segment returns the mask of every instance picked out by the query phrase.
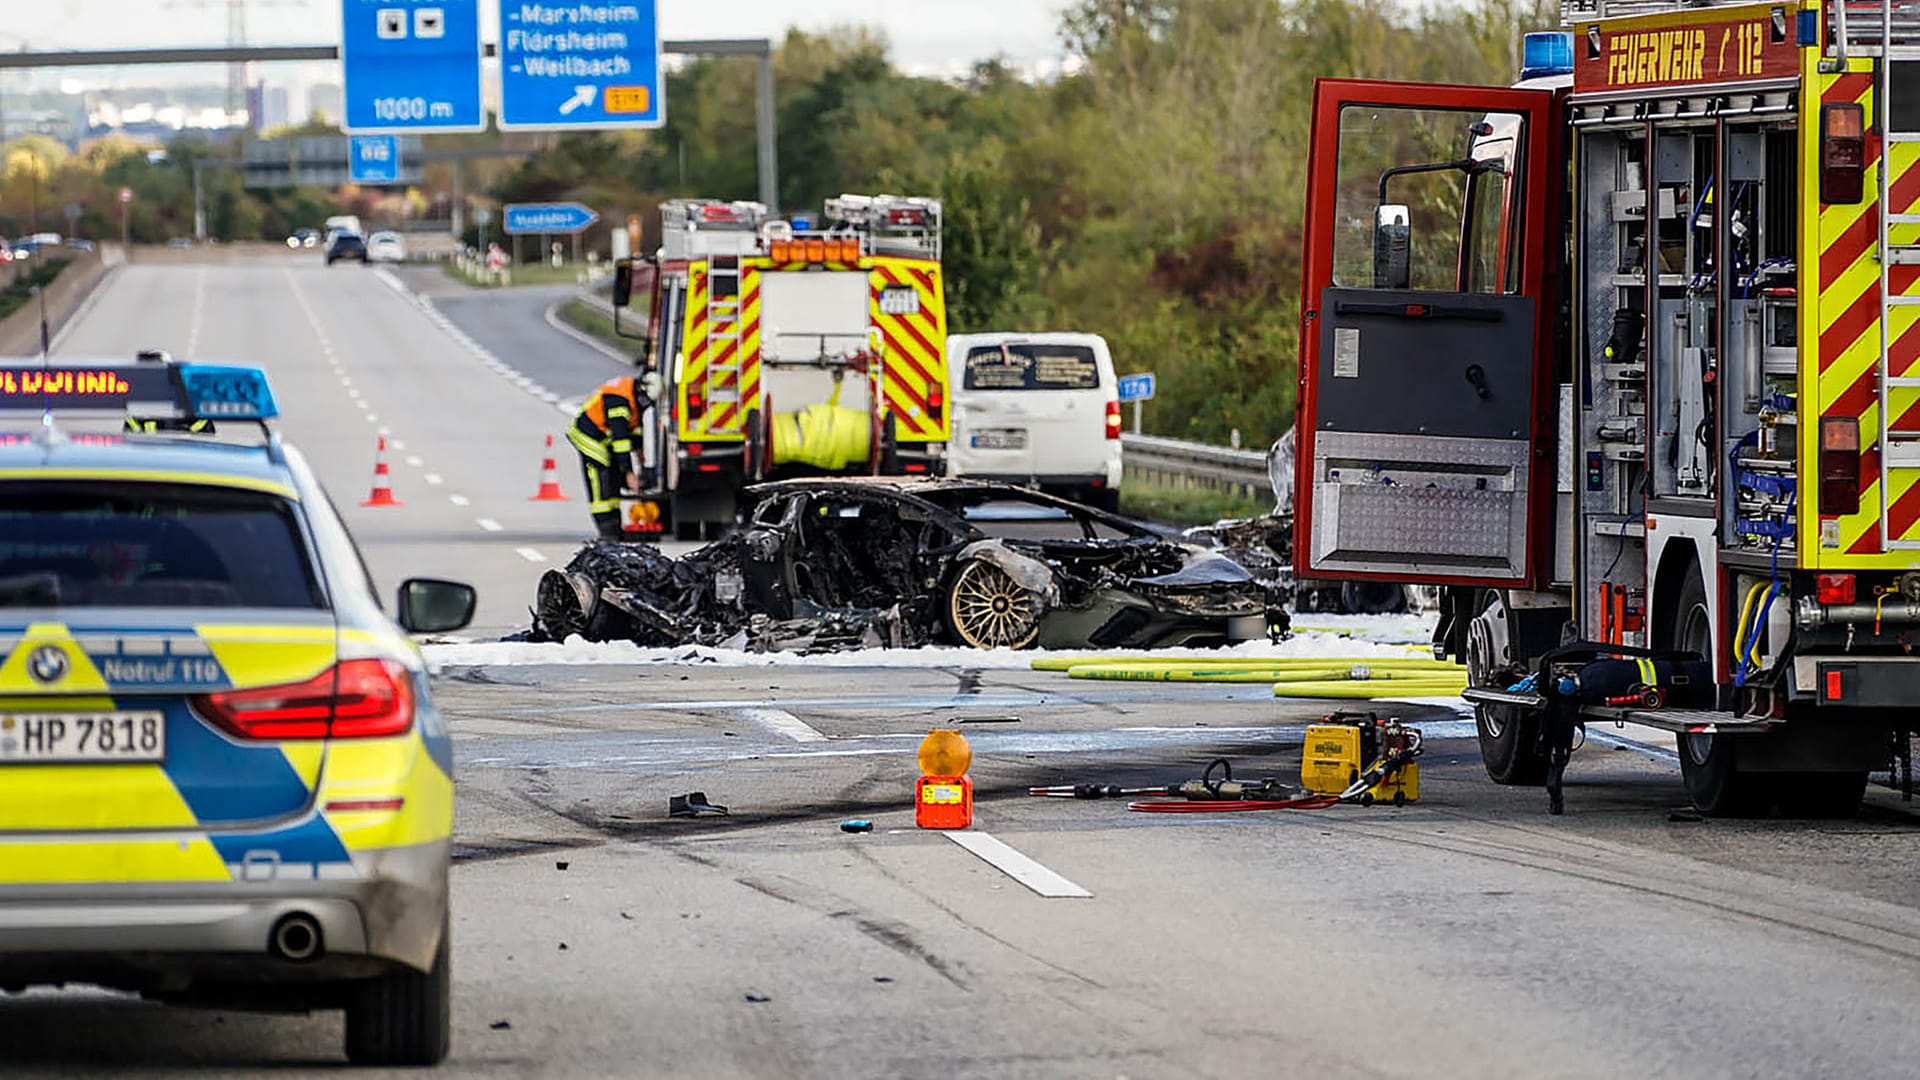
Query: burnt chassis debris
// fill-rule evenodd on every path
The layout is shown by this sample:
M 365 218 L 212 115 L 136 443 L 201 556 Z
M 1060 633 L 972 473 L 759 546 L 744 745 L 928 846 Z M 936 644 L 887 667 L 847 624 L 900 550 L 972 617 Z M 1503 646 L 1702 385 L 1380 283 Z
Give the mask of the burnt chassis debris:
M 1289 597 L 1295 613 L 1321 612 L 1359 614 L 1391 614 L 1431 606 L 1431 602 L 1398 583 L 1362 580 L 1336 581 L 1317 579 L 1296 579 L 1293 569 L 1294 520 L 1290 511 L 1283 510 L 1263 517 L 1227 521 L 1186 529 L 1181 535 L 1190 541 L 1212 547 L 1247 568 L 1262 585 Z
M 596 541 L 581 549 L 564 570 L 548 570 L 539 585 L 533 638 L 559 641 L 575 633 L 592 640 L 632 640 L 643 645 L 699 644 L 760 650 L 780 648 L 809 651 L 866 646 L 911 646 L 944 641 L 980 647 L 1144 647 L 1217 644 L 1284 633 L 1283 595 L 1219 552 L 1163 537 L 1120 517 L 1024 489 L 977 480 L 826 478 L 777 482 L 749 488 L 749 523 L 732 535 L 676 560 L 651 546 Z

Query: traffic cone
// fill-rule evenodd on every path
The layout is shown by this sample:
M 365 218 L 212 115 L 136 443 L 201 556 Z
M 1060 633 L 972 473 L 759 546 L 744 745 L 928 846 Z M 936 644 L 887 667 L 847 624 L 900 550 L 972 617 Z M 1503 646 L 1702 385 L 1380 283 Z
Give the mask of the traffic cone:
M 529 501 L 569 501 L 567 497 L 560 488 L 556 463 L 554 455 L 554 437 L 548 433 L 545 444 L 545 455 L 542 462 L 540 487 L 537 492 Z
M 391 484 L 390 472 L 386 457 L 387 446 L 385 435 L 378 438 L 372 489 L 369 498 L 361 503 L 362 507 L 385 506 L 400 506 L 404 504 L 394 496 Z

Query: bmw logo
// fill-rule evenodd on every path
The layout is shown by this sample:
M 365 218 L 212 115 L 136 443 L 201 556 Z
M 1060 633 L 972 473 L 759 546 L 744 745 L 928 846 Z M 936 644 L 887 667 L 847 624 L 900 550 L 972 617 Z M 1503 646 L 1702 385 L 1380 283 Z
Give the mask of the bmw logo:
M 43 645 L 33 651 L 28 660 L 28 672 L 33 679 L 43 684 L 50 684 L 61 680 L 67 673 L 69 666 L 69 660 L 65 651 L 56 645 Z

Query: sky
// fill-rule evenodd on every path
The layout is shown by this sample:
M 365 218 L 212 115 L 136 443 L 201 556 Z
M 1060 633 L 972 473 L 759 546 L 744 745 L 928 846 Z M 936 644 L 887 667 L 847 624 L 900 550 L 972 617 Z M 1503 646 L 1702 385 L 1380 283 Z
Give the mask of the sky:
M 1020 66 L 1043 64 L 1062 53 L 1055 30 L 1064 0 L 658 0 L 663 36 L 670 38 L 717 37 L 778 37 L 791 25 L 814 31 L 842 24 L 862 23 L 882 29 L 890 41 L 896 63 L 920 74 L 960 74 L 975 60 L 1002 54 Z M 229 0 L 0 0 L 0 49 L 55 49 L 225 44 Z M 248 0 L 248 39 L 255 44 L 335 43 L 339 39 L 340 0 Z M 107 82 L 123 81 L 127 76 L 101 72 Z M 493 8 L 496 0 L 481 0 L 483 12 Z M 205 81 L 217 82 L 222 76 L 209 70 Z

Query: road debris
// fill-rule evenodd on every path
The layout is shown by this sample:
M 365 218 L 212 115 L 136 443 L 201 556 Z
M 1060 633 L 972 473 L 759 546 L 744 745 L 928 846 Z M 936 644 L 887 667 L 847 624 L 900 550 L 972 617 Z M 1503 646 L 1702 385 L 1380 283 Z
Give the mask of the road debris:
M 711 804 L 703 791 L 696 791 L 683 795 L 669 797 L 669 817 L 729 816 L 729 809 L 723 805 Z
M 840 830 L 847 833 L 870 833 L 873 829 L 873 821 L 862 819 L 849 819 L 840 822 Z

